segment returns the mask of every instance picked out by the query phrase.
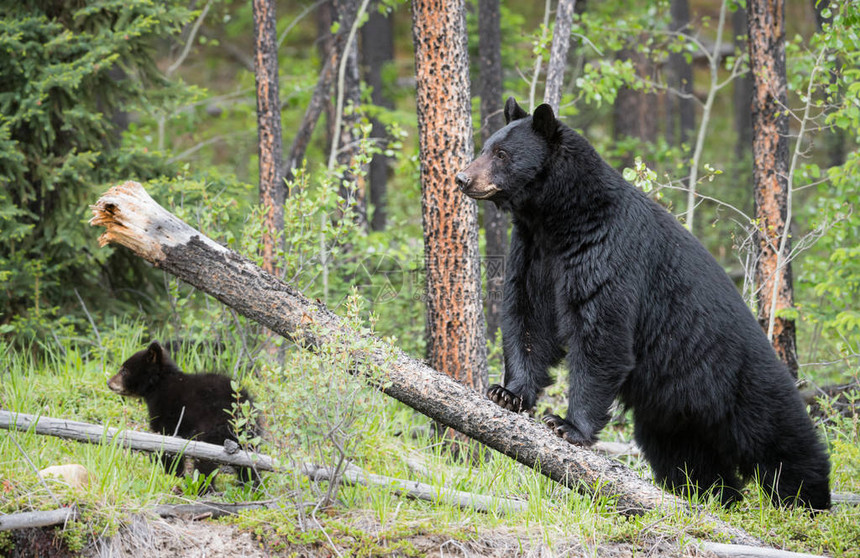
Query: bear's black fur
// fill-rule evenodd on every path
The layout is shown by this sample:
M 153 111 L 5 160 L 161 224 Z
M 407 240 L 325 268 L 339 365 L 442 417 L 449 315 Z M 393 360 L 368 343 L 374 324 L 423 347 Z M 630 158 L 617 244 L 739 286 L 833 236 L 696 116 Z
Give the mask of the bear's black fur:
M 229 377 L 214 373 L 202 374 L 184 374 L 157 341 L 153 341 L 147 349 L 137 352 L 123 363 L 118 373 L 108 380 L 108 388 L 121 395 L 143 398 L 148 410 L 151 430 L 156 433 L 222 445 L 226 440 L 239 441 L 230 423 L 232 404 L 236 399 Z M 164 455 L 161 460 L 166 470 L 181 475 L 185 471 L 172 457 Z M 197 470 L 206 475 L 217 469 L 217 463 L 198 459 L 194 465 Z M 260 480 L 255 470 L 243 467 L 236 472 L 243 482 Z M 253 400 L 243 388 L 239 393 L 238 403 Z M 248 427 L 247 433 L 252 437 L 258 432 L 259 424 Z
M 569 371 L 569 404 L 565 419 L 551 414 L 543 420 L 560 436 L 574 444 L 590 445 L 609 420 L 609 408 L 616 398 L 633 410 L 636 440 L 652 466 L 656 479 L 681 493 L 720 488 L 724 504 L 739 499 L 743 481 L 756 476 L 777 502 L 799 503 L 817 509 L 829 508 L 829 461 L 786 367 L 778 360 L 768 340 L 727 275 L 705 248 L 667 211 L 624 180 L 580 135 L 558 121 L 548 105 L 540 105 L 530 117 L 511 97 L 504 108 L 508 125 L 489 138 L 480 155 L 455 178 L 462 191 L 473 198 L 490 200 L 513 215 L 510 256 L 507 262 L 503 326 L 505 386 L 492 385 L 487 396 L 509 410 L 531 410 L 540 391 L 552 382 L 547 369 L 566 358 Z

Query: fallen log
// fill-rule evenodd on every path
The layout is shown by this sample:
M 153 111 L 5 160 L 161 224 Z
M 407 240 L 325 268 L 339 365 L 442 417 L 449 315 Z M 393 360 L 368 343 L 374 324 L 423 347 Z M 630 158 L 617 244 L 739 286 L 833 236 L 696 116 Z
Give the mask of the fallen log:
M 223 446 L 157 434 L 103 427 L 95 424 L 31 415 L 0 410 L 0 429 L 27 431 L 31 429 L 36 434 L 47 435 L 94 444 L 108 444 L 118 437 L 121 444 L 133 450 L 151 452 L 162 452 L 173 455 L 180 453 L 187 457 L 235 466 L 254 467 L 258 470 L 285 473 L 293 470 L 279 465 L 272 457 L 254 452 L 239 451 L 233 452 Z M 389 487 L 398 495 L 429 501 L 442 501 L 452 505 L 484 512 L 524 511 L 528 502 L 515 499 L 469 493 L 445 487 L 437 487 L 420 482 L 393 478 L 370 473 L 352 464 L 338 474 L 330 468 L 312 464 L 305 464 L 300 467 L 300 472 L 315 482 L 339 480 L 354 485 Z M 221 504 L 201 503 L 179 508 L 172 506 L 156 508 L 156 512 L 163 516 L 171 509 L 186 516 L 200 516 L 210 512 L 214 518 L 229 513 L 229 505 L 220 511 L 209 508 Z M 210 506 L 207 509 L 192 506 Z
M 265 471 L 279 471 L 277 463 L 269 456 L 246 451 L 241 449 L 231 452 L 219 445 L 151 433 L 125 430 L 82 422 L 26 414 L 0 410 L 0 429 L 26 431 L 32 429 L 35 433 L 95 444 L 111 443 L 115 438 L 121 444 L 132 449 L 150 452 L 163 452 L 170 455 L 182 454 L 186 456 L 239 467 L 250 467 Z
M 51 510 L 17 513 L 4 515 L 0 515 L 0 531 L 8 531 L 20 529 L 50 526 L 64 524 L 70 521 L 74 521 L 78 515 L 77 508 L 74 506 Z
M 367 377 L 371 382 L 387 394 L 444 425 L 452 428 L 540 472 L 555 481 L 589 494 L 609 497 L 623 513 L 640 513 L 657 508 L 672 513 L 692 510 L 688 502 L 661 490 L 619 463 L 561 440 L 544 426 L 525 416 L 504 410 L 479 394 L 364 331 L 354 331 L 321 304 L 308 299 L 294 288 L 262 270 L 246 258 L 220 245 L 183 222 L 155 202 L 138 183 L 129 181 L 111 188 L 91 207 L 93 214 L 89 224 L 107 228 L 99 239 L 100 245 L 113 244 L 124 246 L 151 263 L 214 297 L 234 310 L 285 337 L 309 347 L 333 344 L 341 351 L 352 356 L 357 365 L 365 364 L 382 371 L 381 377 Z M 760 541 L 716 518 L 709 518 L 712 528 L 737 543 L 761 545 Z
M 339 474 L 330 468 L 311 464 L 304 464 L 301 468 L 302 473 L 314 481 L 331 481 L 339 477 L 342 482 L 354 485 L 389 487 L 396 495 L 432 502 L 442 502 L 465 509 L 472 509 L 487 513 L 519 512 L 527 510 L 528 502 L 523 500 L 464 492 L 445 486 L 436 486 L 411 480 L 403 480 L 369 473 L 358 467 L 350 464 Z

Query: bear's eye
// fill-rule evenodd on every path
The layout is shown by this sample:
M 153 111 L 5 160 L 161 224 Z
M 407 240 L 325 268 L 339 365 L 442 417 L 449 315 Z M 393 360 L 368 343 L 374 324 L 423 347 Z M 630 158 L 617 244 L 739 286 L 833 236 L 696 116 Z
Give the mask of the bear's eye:
M 508 153 L 503 150 L 499 150 L 495 152 L 495 157 L 500 160 L 506 160 L 508 157 Z

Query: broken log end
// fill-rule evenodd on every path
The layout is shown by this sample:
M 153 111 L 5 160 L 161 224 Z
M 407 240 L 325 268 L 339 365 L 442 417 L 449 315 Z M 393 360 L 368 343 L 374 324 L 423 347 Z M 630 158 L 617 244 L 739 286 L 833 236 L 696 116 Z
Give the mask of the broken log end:
M 223 247 L 183 222 L 160 205 L 149 195 L 139 182 L 127 181 L 112 187 L 103 194 L 95 204 L 90 206 L 93 216 L 89 222 L 91 226 L 104 226 L 106 230 L 99 238 L 99 245 L 115 244 L 125 246 L 154 265 L 166 259 L 164 249 L 187 244 L 196 237 L 216 251 L 227 251 Z

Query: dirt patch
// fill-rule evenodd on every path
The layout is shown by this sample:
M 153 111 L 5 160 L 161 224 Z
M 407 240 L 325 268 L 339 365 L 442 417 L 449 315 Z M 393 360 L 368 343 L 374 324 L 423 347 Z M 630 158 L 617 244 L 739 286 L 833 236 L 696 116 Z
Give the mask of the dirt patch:
M 234 526 L 216 521 L 191 521 L 179 519 L 150 519 L 138 518 L 121 529 L 117 535 L 100 541 L 88 549 L 84 555 L 95 558 L 157 558 L 166 557 L 217 558 L 285 556 L 295 556 L 307 558 L 327 557 L 360 553 L 340 547 L 336 553 L 329 545 L 311 544 L 286 544 L 282 541 L 267 540 L 265 536 L 258 539 L 253 535 Z M 472 540 L 458 540 L 441 534 L 414 534 L 398 540 L 399 544 L 389 548 L 382 541 L 377 547 L 360 552 L 361 555 L 386 556 L 468 557 L 505 558 L 513 556 L 528 558 L 540 558 L 554 556 L 585 556 L 599 558 L 625 558 L 639 556 L 659 558 L 700 557 L 713 555 L 691 548 L 681 552 L 677 546 L 661 540 L 647 541 L 637 545 L 626 543 L 592 543 L 567 539 L 562 536 L 548 544 L 538 535 L 496 529 L 478 533 Z

